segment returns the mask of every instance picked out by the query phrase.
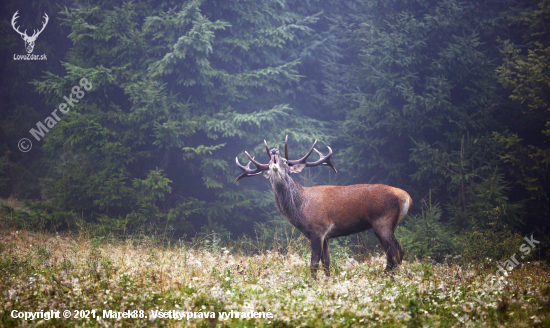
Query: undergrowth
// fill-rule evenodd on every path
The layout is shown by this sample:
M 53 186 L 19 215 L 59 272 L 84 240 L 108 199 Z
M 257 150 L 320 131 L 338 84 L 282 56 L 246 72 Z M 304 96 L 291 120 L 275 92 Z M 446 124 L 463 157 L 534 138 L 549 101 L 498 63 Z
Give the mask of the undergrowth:
M 284 244 L 259 246 L 251 240 L 223 241 L 214 233 L 189 241 L 173 241 L 146 235 L 121 238 L 113 236 L 94 236 L 83 232 L 78 234 L 55 234 L 3 229 L 0 234 L 0 327 L 17 327 L 22 325 L 66 327 L 81 326 L 129 326 L 138 327 L 187 325 L 201 327 L 357 327 L 362 326 L 385 327 L 419 327 L 502 326 L 515 327 L 550 326 L 550 272 L 543 262 L 522 262 L 500 279 L 489 275 L 497 273 L 491 266 L 465 265 L 450 256 L 442 263 L 423 261 L 405 261 L 400 268 L 388 274 L 384 273 L 385 255 L 371 252 L 358 260 L 351 256 L 350 245 L 332 242 L 332 277 L 328 278 L 321 272 L 318 280 L 311 280 L 308 263 L 310 254 L 307 239 L 289 234 Z M 87 319 L 65 318 L 25 320 L 11 318 L 13 311 L 90 311 Z M 202 317 L 214 312 L 215 318 L 159 318 L 153 319 L 151 314 L 154 310 L 196 312 Z M 220 319 L 219 312 L 270 312 L 274 318 Z M 147 318 L 124 319 L 103 318 L 103 313 L 109 311 L 141 311 Z M 89 314 L 95 311 L 95 319 Z

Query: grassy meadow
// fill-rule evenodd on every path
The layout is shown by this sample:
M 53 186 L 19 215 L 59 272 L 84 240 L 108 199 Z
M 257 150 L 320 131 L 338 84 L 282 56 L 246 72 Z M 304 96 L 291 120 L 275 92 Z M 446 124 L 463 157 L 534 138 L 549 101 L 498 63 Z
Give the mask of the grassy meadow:
M 69 327 L 79 326 L 136 327 L 173 327 L 177 326 L 220 327 L 515 327 L 550 327 L 550 272 L 543 262 L 524 262 L 514 268 L 499 286 L 484 285 L 486 276 L 498 270 L 491 262 L 477 265 L 460 265 L 457 258 L 448 257 L 444 263 L 433 263 L 429 261 L 405 261 L 400 268 L 389 274 L 384 273 L 385 257 L 378 253 L 369 254 L 358 261 L 338 247 L 333 247 L 332 277 L 328 278 L 321 272 L 317 281 L 311 279 L 308 271 L 309 247 L 304 237 L 288 239 L 284 249 L 264 247 L 251 251 L 244 242 L 222 245 L 211 235 L 194 243 L 181 241 L 174 243 L 146 236 L 137 236 L 124 238 L 94 237 L 87 234 L 53 234 L 5 229 L 0 232 L 0 327 L 34 326 Z M 14 309 L 21 312 L 71 311 L 71 318 L 59 318 L 26 320 L 11 318 Z M 219 312 L 270 312 L 273 318 L 220 318 Z M 108 311 L 138 311 L 144 318 L 103 318 Z M 182 311 L 183 319 L 152 317 L 154 311 Z M 89 311 L 80 313 L 84 318 L 74 318 L 74 311 Z M 192 313 L 188 320 L 186 312 Z

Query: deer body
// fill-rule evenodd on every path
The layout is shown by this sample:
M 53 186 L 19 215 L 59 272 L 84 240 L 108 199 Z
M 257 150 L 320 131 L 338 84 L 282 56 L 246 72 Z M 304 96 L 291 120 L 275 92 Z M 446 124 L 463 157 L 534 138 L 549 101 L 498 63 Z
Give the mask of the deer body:
M 279 150 L 266 148 L 271 158 L 270 164 L 261 164 L 257 162 L 247 154 L 253 163 L 257 166 L 256 170 L 250 170 L 250 163 L 245 167 L 236 162 L 244 172 L 237 180 L 243 177 L 257 175 L 263 171 L 264 176 L 270 180 L 274 195 L 276 204 L 280 212 L 299 230 L 310 240 L 312 249 L 311 264 L 311 275 L 315 278 L 319 262 L 322 262 L 326 275 L 329 276 L 330 255 L 328 239 L 358 233 L 372 228 L 380 241 L 387 255 L 386 271 L 392 269 L 402 262 L 403 251 L 394 235 L 395 228 L 407 213 L 412 204 L 412 198 L 403 190 L 385 185 L 377 184 L 365 184 L 346 186 L 326 186 L 304 187 L 297 183 L 290 177 L 290 173 L 297 173 L 307 166 L 325 165 L 330 166 L 337 172 L 330 161 L 332 149 L 327 157 L 319 153 L 321 157 L 319 161 L 312 163 L 306 161 L 313 148 L 301 160 L 289 161 L 285 142 L 285 158 L 280 157 Z
M 336 186 L 324 186 L 304 188 L 305 198 L 302 217 L 305 221 L 301 226 L 308 227 L 323 221 L 322 225 L 328 229 L 323 234 L 328 238 L 332 238 L 350 235 L 370 229 L 374 226 L 387 225 L 394 230 L 401 218 L 407 213 L 411 203 L 410 196 L 403 190 L 384 185 L 369 185 L 363 184 L 342 187 Z M 386 223 L 383 219 L 388 217 L 393 218 Z M 304 230 L 303 234 L 310 235 L 310 231 Z M 324 204 L 320 208 L 318 204 Z

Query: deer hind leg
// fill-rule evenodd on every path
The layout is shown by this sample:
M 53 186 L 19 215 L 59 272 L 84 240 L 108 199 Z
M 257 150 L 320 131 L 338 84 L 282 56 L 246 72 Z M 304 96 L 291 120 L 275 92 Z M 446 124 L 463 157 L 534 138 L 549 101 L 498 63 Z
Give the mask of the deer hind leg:
M 401 263 L 403 255 L 403 250 L 400 245 L 397 241 L 395 237 L 394 232 L 390 227 L 385 226 L 383 227 L 373 227 L 375 233 L 382 245 L 383 249 L 386 253 L 387 259 L 387 264 L 385 270 L 388 271 L 393 269 L 397 267 Z
M 325 273 L 326 277 L 330 277 L 330 253 L 328 239 L 324 239 L 323 242 L 323 246 L 322 251 L 321 260 Z
M 311 275 L 313 279 L 316 279 L 316 274 L 322 255 L 323 244 L 323 240 L 321 237 L 313 236 L 312 235 L 311 242 L 311 247 L 312 251 L 311 258 Z

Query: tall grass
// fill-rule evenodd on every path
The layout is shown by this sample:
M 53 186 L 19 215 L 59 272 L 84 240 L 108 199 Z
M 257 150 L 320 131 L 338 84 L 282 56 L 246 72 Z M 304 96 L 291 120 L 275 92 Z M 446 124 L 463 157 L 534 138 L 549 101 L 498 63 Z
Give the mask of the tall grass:
M 205 327 L 292 327 L 296 326 L 331 327 L 377 326 L 382 327 L 457 327 L 463 324 L 473 326 L 550 326 L 550 276 L 548 268 L 541 262 L 524 262 L 512 270 L 499 287 L 485 284 L 486 275 L 496 272 L 488 267 L 456 264 L 450 256 L 443 264 L 421 261 L 405 261 L 400 268 L 389 274 L 384 273 L 385 255 L 374 250 L 358 252 L 368 241 L 359 239 L 331 243 L 332 253 L 331 279 L 320 273 L 318 280 L 311 280 L 308 264 L 310 253 L 308 240 L 291 230 L 268 239 L 259 234 L 257 238 L 227 239 L 214 232 L 189 239 L 172 240 L 165 235 L 98 235 L 84 226 L 78 232 L 63 234 L 17 230 L 4 226 L 0 230 L 0 323 L 1 327 L 38 326 L 68 327 L 79 326 L 176 326 L 185 325 Z M 74 310 L 96 310 L 96 318 L 78 319 L 74 318 L 26 321 L 10 317 L 13 310 L 21 311 Z M 173 319 L 151 319 L 153 310 L 171 310 L 202 313 L 215 312 L 215 318 Z M 251 310 L 273 313 L 272 319 L 219 319 L 219 312 L 246 312 Z M 141 310 L 149 318 L 119 319 L 101 318 L 104 310 L 120 311 Z

